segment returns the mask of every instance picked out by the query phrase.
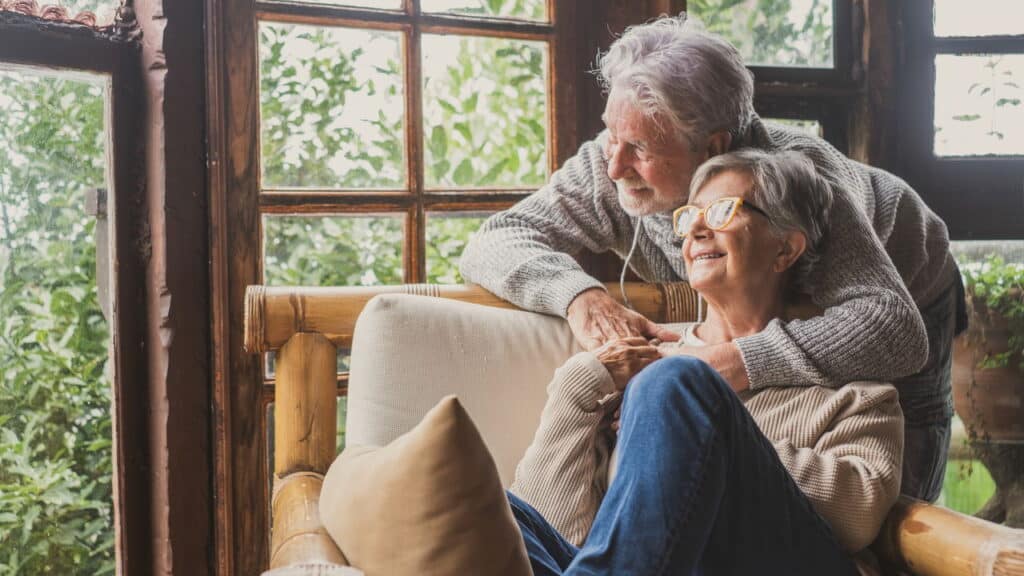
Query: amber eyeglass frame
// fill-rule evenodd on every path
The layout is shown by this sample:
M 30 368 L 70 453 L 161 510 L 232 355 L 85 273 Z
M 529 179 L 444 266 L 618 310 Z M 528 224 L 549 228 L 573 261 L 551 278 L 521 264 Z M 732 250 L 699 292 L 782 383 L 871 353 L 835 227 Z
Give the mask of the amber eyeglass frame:
M 685 238 L 689 233 L 689 231 L 681 232 L 678 224 L 680 215 L 685 211 L 692 210 L 696 210 L 696 216 L 705 217 L 705 225 L 712 230 L 718 231 L 726 228 L 731 223 L 740 207 L 744 206 L 760 214 L 770 221 L 771 219 L 765 211 L 740 197 L 723 197 L 715 200 L 703 208 L 688 204 L 680 207 L 673 211 L 672 218 L 673 230 L 676 236 L 680 238 Z M 706 212 L 714 206 L 723 202 L 733 202 L 733 207 L 722 225 L 713 226 L 706 219 Z M 696 223 L 696 217 L 692 220 Z

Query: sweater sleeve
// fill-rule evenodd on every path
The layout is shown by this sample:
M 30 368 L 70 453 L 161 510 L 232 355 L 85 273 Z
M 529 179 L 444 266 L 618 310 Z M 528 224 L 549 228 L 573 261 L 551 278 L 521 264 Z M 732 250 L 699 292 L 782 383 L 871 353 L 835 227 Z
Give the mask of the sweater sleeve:
M 549 183 L 511 208 L 490 217 L 470 240 L 460 260 L 460 271 L 464 278 L 523 308 L 564 317 L 570 303 L 579 293 L 592 288 L 604 288 L 601 283 L 583 271 L 574 258 L 585 248 L 595 252 L 611 250 L 622 252 L 633 231 L 632 221 L 618 205 L 614 184 L 607 177 L 606 164 L 599 140 L 585 143 L 576 155 L 552 175 Z
M 588 534 L 605 490 L 603 470 L 607 463 L 604 457 L 601 426 L 604 415 L 601 399 L 614 391 L 614 383 L 609 373 L 591 352 L 581 352 L 568 360 L 556 373 L 548 388 L 549 397 L 534 439 L 517 467 L 511 491 L 534 507 L 570 542 L 578 547 Z
M 788 438 L 774 443 L 783 464 L 820 515 L 828 522 L 842 547 L 848 551 L 855 552 L 868 546 L 876 536 L 888 512 L 899 496 L 903 447 L 903 421 L 896 391 L 891 385 L 860 383 L 849 386 L 857 388 L 848 392 L 854 399 L 843 413 L 837 416 L 828 430 L 822 434 L 813 448 L 795 448 Z
M 760 333 L 735 340 L 748 374 L 751 390 L 770 386 L 819 385 L 836 388 L 847 382 L 861 380 L 889 381 L 917 371 L 927 359 L 928 343 L 924 325 L 916 306 L 852 191 L 836 186 L 827 234 L 819 259 L 806 278 L 806 287 L 816 305 L 825 310 L 822 315 L 807 320 L 773 321 Z

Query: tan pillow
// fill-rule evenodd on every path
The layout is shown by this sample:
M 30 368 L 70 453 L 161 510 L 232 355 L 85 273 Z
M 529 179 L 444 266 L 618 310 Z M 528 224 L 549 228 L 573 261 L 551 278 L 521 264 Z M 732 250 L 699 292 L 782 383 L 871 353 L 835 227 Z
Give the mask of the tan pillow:
M 523 541 L 500 483 L 495 464 L 467 412 L 454 396 L 447 396 L 431 409 L 417 426 L 385 447 L 351 446 L 343 450 L 326 475 L 320 501 L 320 514 L 324 525 L 350 563 L 370 576 L 457 575 L 482 574 L 498 576 L 530 576 L 531 570 Z

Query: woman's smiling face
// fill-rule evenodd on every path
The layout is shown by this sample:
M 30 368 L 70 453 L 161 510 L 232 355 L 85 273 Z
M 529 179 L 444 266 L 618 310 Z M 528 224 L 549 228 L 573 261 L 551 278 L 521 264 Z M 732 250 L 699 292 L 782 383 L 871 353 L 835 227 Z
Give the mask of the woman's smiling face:
M 753 294 L 777 281 L 784 270 L 778 270 L 777 259 L 782 242 L 773 232 L 771 225 L 766 217 L 742 205 L 726 227 L 721 230 L 711 230 L 702 215 L 697 218 L 683 244 L 682 253 L 691 286 L 706 296 L 710 294 L 725 297 L 731 294 Z M 753 185 L 749 173 L 727 170 L 711 178 L 690 199 L 689 204 L 703 208 L 722 197 L 738 197 L 748 200 Z

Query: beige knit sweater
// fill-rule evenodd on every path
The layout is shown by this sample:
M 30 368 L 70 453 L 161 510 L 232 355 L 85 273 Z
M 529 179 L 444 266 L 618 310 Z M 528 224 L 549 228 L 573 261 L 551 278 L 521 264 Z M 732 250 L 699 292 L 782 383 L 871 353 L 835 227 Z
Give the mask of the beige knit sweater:
M 837 389 L 815 386 L 774 387 L 739 395 L 764 435 L 772 442 L 782 462 L 818 513 L 828 522 L 842 547 L 852 553 L 867 546 L 875 537 L 885 517 L 899 495 L 903 444 L 903 421 L 896 390 L 891 385 L 871 382 L 852 382 Z M 610 431 L 604 402 L 615 389 L 610 374 L 591 352 L 582 352 L 572 357 L 558 370 L 547 388 L 549 396 L 535 437 L 518 466 L 511 491 L 533 505 L 570 542 L 579 546 L 587 535 L 608 484 L 608 455 L 614 436 Z M 689 345 L 705 345 L 693 333 L 693 324 L 683 326 L 684 342 Z

